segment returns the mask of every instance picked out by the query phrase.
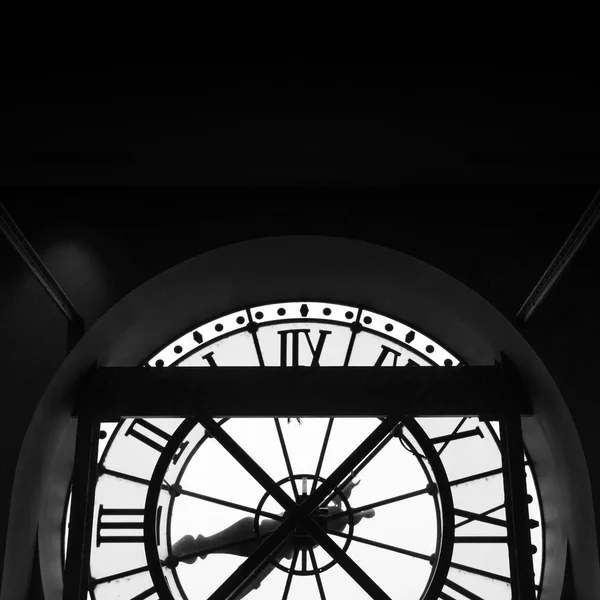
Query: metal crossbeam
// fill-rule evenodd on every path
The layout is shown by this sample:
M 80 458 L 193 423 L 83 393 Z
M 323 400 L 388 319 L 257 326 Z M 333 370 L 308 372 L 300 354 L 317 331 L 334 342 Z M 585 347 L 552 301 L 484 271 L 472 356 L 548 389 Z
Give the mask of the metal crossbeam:
M 477 416 L 488 419 L 496 419 L 509 414 L 530 414 L 531 409 L 525 398 L 516 399 L 503 393 L 502 369 L 498 366 L 457 367 L 383 368 L 291 367 L 287 368 L 221 367 L 217 369 L 188 367 L 167 368 L 105 367 L 90 374 L 84 401 L 75 408 L 75 414 L 91 414 L 102 420 L 114 420 L 127 416 L 159 417 L 173 415 L 186 416 L 209 415 L 215 417 L 323 417 L 336 416 L 345 417 L 398 415 L 433 416 Z

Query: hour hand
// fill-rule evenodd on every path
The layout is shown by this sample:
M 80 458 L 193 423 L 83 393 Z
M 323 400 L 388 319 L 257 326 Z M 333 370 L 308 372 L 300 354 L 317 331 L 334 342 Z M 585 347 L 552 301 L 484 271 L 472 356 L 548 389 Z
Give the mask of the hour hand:
M 199 535 L 195 538 L 191 535 L 187 534 L 172 545 L 172 552 L 173 556 L 183 562 L 190 564 L 195 563 L 198 557 L 204 559 L 207 553 L 199 554 L 198 551 L 202 549 L 205 544 L 206 536 Z

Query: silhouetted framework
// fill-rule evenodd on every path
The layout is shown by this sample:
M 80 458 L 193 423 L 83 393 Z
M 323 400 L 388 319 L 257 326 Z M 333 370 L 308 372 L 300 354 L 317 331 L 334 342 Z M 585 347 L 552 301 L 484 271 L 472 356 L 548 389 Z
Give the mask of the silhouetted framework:
M 444 525 L 441 535 L 438 561 L 426 593 L 426 600 L 435 600 L 446 595 L 442 591 L 448 574 L 454 541 L 454 517 L 450 487 L 439 457 L 413 419 L 419 416 L 477 416 L 483 419 L 498 419 L 500 427 L 512 593 L 513 600 L 533 600 L 535 596 L 520 416 L 532 413 L 516 368 L 504 357 L 503 363 L 488 367 L 368 368 L 180 368 L 101 368 L 90 374 L 80 393 L 76 410 L 79 420 L 73 485 L 72 510 L 64 586 L 64 600 L 85 600 L 88 585 L 91 536 L 91 515 L 93 504 L 99 422 L 127 417 L 187 416 L 162 449 L 146 497 L 143 538 L 154 589 L 162 600 L 173 600 L 164 577 L 156 546 L 155 518 L 159 494 L 164 485 L 163 475 L 186 436 L 198 423 L 242 465 L 286 511 L 280 525 L 266 536 L 239 568 L 211 595 L 210 600 L 231 600 L 248 586 L 281 549 L 294 531 L 301 531 L 323 548 L 373 599 L 384 600 L 390 597 L 338 546 L 318 523 L 318 508 L 328 501 L 369 458 L 389 435 L 395 432 L 400 421 L 415 437 L 435 473 Z M 294 500 L 227 434 L 214 417 L 378 417 L 382 422 L 330 476 L 300 502 Z M 302 552 L 303 570 L 307 564 L 306 552 Z M 296 549 L 292 565 L 301 560 Z M 320 598 L 325 597 L 317 576 Z M 289 591 L 290 575 L 283 596 Z

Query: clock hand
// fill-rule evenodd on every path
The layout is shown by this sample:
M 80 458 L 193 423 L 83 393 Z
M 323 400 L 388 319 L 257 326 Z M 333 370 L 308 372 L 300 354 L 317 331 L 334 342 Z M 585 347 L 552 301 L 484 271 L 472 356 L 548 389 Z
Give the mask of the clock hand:
M 259 588 L 261 584 L 266 578 L 275 568 L 274 562 L 265 562 L 257 574 L 251 580 L 234 598 L 234 600 L 240 600 L 249 593 L 249 592 Z M 279 562 L 284 558 L 291 558 L 294 552 L 294 545 L 292 541 L 285 544 L 284 549 L 278 552 L 274 557 L 275 562 Z
M 256 549 L 261 542 L 263 537 L 277 528 L 281 522 L 271 519 L 263 519 L 259 525 L 259 538 L 254 534 L 254 517 L 245 517 L 223 530 L 211 536 L 198 535 L 195 539 L 192 535 L 186 535 L 173 544 L 172 549 L 173 556 L 188 564 L 194 564 L 199 556 L 203 560 L 209 553 L 226 553 L 247 557 Z M 340 531 L 344 529 L 350 520 L 347 514 L 335 519 L 335 513 L 342 512 L 341 499 L 338 495 L 334 500 L 334 504 L 327 509 L 327 527 L 334 531 Z M 355 525 L 365 518 L 372 518 L 375 512 L 372 508 L 355 514 L 353 518 Z M 352 490 L 360 481 L 349 483 L 344 490 L 346 497 L 350 496 Z
M 281 522 L 271 519 L 263 519 L 259 525 L 260 536 L 257 540 L 254 531 L 254 517 L 245 517 L 227 528 L 211 536 L 198 535 L 195 539 L 192 535 L 185 535 L 172 546 L 172 555 L 189 564 L 193 564 L 199 555 L 203 560 L 209 553 L 228 553 L 248 557 L 262 541 L 261 537 L 270 533 L 279 526 Z

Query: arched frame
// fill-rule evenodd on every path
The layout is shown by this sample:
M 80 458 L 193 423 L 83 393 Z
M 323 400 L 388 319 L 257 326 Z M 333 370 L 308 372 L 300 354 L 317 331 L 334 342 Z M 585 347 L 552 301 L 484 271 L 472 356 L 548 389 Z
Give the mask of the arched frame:
M 71 412 L 82 378 L 95 366 L 134 366 L 181 333 L 219 314 L 255 304 L 298 299 L 346 302 L 369 307 L 403 321 L 441 341 L 472 365 L 490 365 L 504 352 L 522 373 L 534 408 L 534 416 L 523 420 L 523 435 L 537 475 L 546 528 L 546 565 L 543 584 L 543 600 L 556 600 L 561 596 L 567 541 L 573 558 L 573 572 L 578 598 L 596 598 L 600 593 L 600 576 L 591 489 L 583 451 L 569 411 L 548 371 L 517 330 L 485 300 L 446 274 L 414 258 L 386 248 L 351 240 L 314 236 L 293 236 L 255 240 L 221 248 L 187 260 L 139 287 L 107 312 L 91 329 L 64 362 L 39 403 L 23 444 L 13 487 L 1 600 L 25 599 L 38 530 L 41 572 L 46 600 L 59 600 L 62 596 L 62 575 L 60 557 L 60 529 L 73 459 L 74 430 Z

